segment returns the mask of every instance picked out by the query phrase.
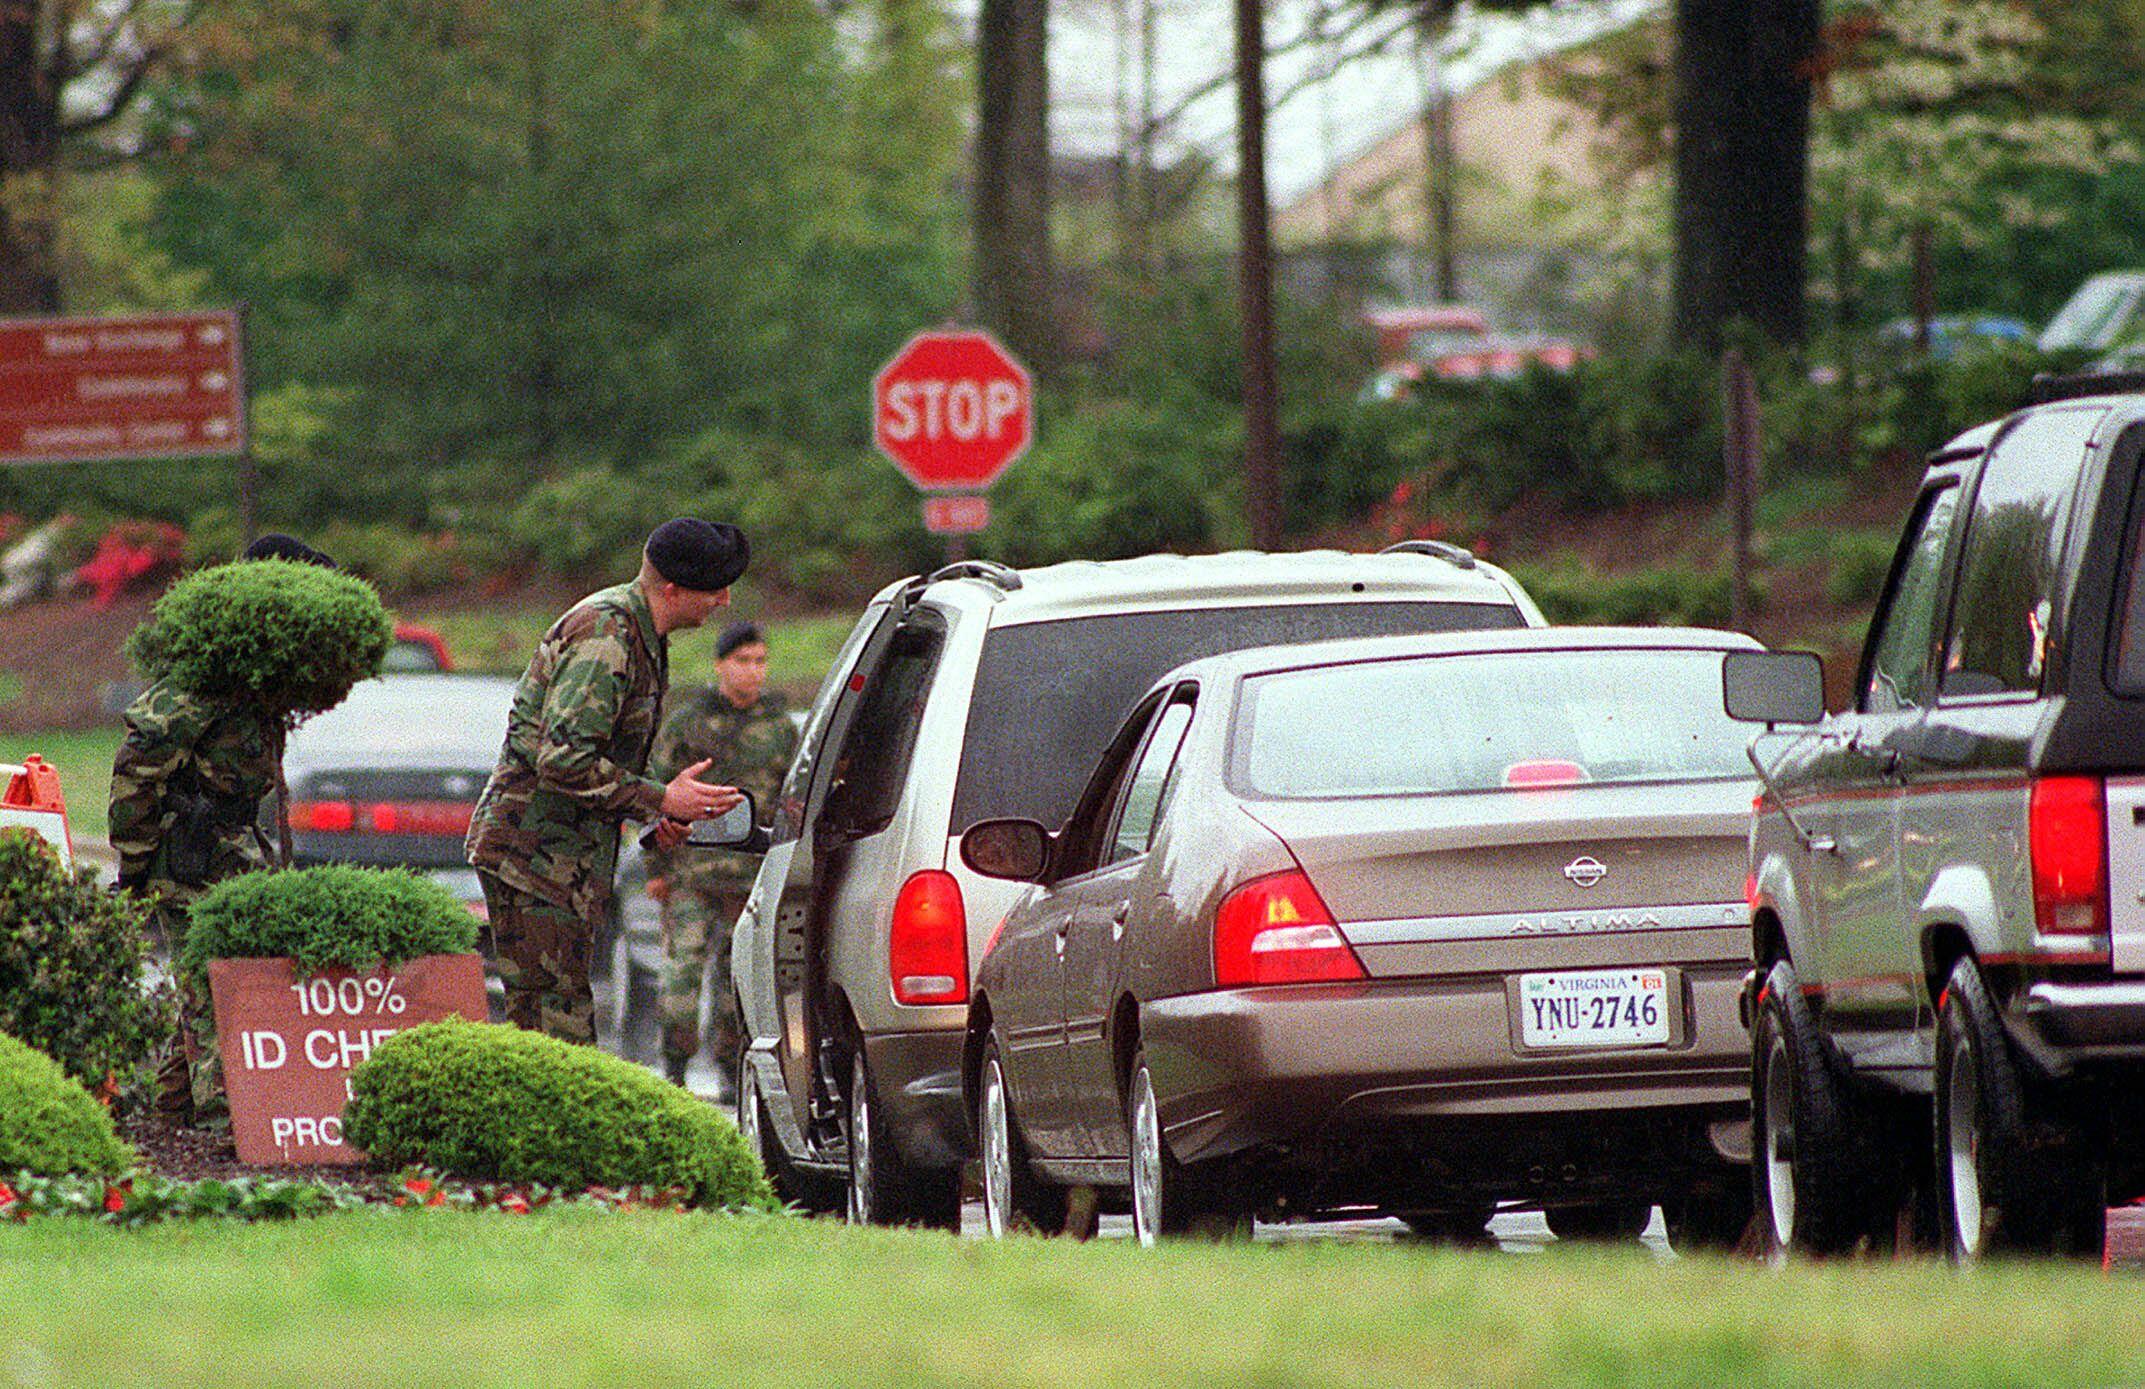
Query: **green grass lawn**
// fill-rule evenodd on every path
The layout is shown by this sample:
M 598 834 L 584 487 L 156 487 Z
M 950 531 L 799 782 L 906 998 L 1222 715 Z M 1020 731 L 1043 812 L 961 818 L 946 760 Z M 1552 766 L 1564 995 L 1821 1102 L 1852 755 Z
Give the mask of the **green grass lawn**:
M 2121 1385 L 2145 1380 L 2145 1287 L 2135 1277 L 2062 1266 L 1997 1268 L 1962 1277 L 1932 1263 L 1787 1267 L 1693 1260 L 1662 1264 L 1645 1251 L 1555 1250 L 1529 1256 L 1334 1242 L 1140 1250 L 1124 1241 L 982 1243 L 798 1221 L 557 1213 L 529 1216 L 365 1212 L 292 1225 L 165 1227 L 133 1232 L 59 1221 L 0 1230 L 0 1381 L 41 1384 L 769 1385 L 1214 1386 L 1699 1385 Z
M 0 734 L 0 762 L 20 764 L 28 754 L 38 754 L 58 768 L 69 814 L 69 824 L 76 842 L 104 840 L 112 763 L 122 736 L 121 728 L 117 727 L 21 734 Z

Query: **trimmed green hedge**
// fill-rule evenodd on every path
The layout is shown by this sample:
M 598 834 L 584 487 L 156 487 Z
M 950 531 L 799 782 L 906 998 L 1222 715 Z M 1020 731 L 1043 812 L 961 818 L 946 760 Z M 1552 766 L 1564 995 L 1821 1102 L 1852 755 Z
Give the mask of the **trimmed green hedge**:
M 478 929 L 475 917 L 444 887 L 407 869 L 328 865 L 295 870 L 246 874 L 216 885 L 193 904 L 180 961 L 182 971 L 204 982 L 207 963 L 216 958 L 292 957 L 302 972 L 333 967 L 368 968 L 379 964 L 396 965 L 424 955 L 470 953 L 475 949 Z
M 421 1164 L 461 1178 L 567 1188 L 640 1186 L 676 1190 L 697 1206 L 771 1208 L 775 1200 L 757 1161 L 732 1123 L 706 1103 L 638 1066 L 597 1050 L 508 1026 L 453 1019 L 412 1028 L 382 1042 L 354 1072 L 343 1122 L 349 1140 L 386 1165 Z
M 42 1051 L 83 1084 L 96 1086 L 113 1077 L 125 1093 L 147 1089 L 152 1054 L 172 1033 L 169 993 L 148 991 L 144 985 L 146 907 L 132 898 L 111 894 L 98 885 L 93 869 L 65 870 L 52 848 L 27 828 L 0 831 L 0 1030 Z
M 0 1173 L 28 1172 L 51 1177 L 72 1174 L 115 1176 L 134 1166 L 135 1154 L 118 1137 L 109 1113 L 78 1083 L 66 1075 L 54 1060 L 14 1038 L 0 1033 Z
M 129 654 L 144 674 L 211 697 L 244 699 L 291 715 L 317 712 L 337 705 L 356 682 L 377 673 L 392 638 L 392 623 L 371 585 L 349 574 L 295 561 L 271 560 L 225 564 L 183 578 L 158 600 L 151 617 L 129 638 Z

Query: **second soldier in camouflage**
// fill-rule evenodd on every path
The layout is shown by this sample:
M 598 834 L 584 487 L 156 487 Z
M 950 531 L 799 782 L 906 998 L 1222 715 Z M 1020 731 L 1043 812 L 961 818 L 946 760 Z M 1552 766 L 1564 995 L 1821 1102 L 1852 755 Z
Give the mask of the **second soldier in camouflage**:
M 698 1004 L 712 961 L 716 983 L 711 1026 L 715 1055 L 727 1085 L 733 1087 L 741 1031 L 729 978 L 731 934 L 759 864 L 756 855 L 687 846 L 651 854 L 649 892 L 661 902 L 663 941 L 668 967 L 661 1002 L 664 1059 L 671 1080 L 683 1084 L 687 1066 L 700 1047 Z M 650 766 L 660 779 L 705 760 L 710 775 L 750 793 L 763 812 L 771 806 L 796 745 L 796 730 L 786 700 L 765 692 L 768 648 L 758 628 L 742 622 L 727 627 L 717 642 L 716 687 L 687 694 L 664 722 Z

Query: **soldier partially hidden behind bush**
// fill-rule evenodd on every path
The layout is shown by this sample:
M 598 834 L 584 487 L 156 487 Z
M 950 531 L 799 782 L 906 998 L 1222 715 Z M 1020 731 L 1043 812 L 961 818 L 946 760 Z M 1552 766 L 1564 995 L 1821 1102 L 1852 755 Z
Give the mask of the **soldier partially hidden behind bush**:
M 684 848 L 651 855 L 648 892 L 662 904 L 663 943 L 669 966 L 661 1001 L 664 1059 L 670 1080 L 683 1085 L 688 1064 L 700 1047 L 698 1003 L 712 958 L 716 982 L 711 1031 L 718 1066 L 731 1090 L 742 1032 L 729 982 L 731 935 L 758 866 L 758 856 L 721 850 Z M 683 700 L 661 727 L 652 762 L 653 776 L 666 779 L 692 763 L 712 764 L 714 773 L 752 795 L 759 807 L 771 807 L 798 740 L 786 700 L 766 693 L 768 648 L 759 629 L 742 621 L 726 628 L 717 642 L 717 685 Z
M 272 843 L 260 820 L 263 799 L 279 790 L 286 732 L 303 718 L 338 704 L 356 682 L 377 672 L 391 638 L 391 623 L 369 585 L 336 571 L 326 556 L 288 537 L 270 536 L 250 547 L 243 562 L 202 571 L 173 586 L 129 643 L 136 664 L 153 682 L 124 714 L 127 731 L 114 763 L 108 831 L 119 860 L 119 885 L 153 901 L 152 932 L 161 948 L 176 952 L 183 942 L 187 909 L 209 886 L 287 857 L 287 842 Z M 159 1106 L 180 1116 L 207 1117 L 222 1109 L 221 1083 L 210 1010 L 181 987 L 180 1008 L 183 1057 L 166 1066 L 159 1082 Z M 281 795 L 275 816 L 281 839 Z
M 570 1041 L 595 1041 L 588 958 L 612 889 L 621 823 L 628 818 L 658 822 L 654 843 L 661 849 L 681 844 L 691 822 L 728 809 L 740 799 L 733 788 L 699 782 L 706 761 L 684 768 L 665 784 L 645 775 L 668 674 L 667 634 L 699 625 L 728 601 L 728 588 L 745 570 L 750 551 L 742 533 L 727 525 L 679 517 L 651 533 L 637 579 L 593 594 L 565 613 L 544 636 L 517 685 L 502 753 L 475 811 L 466 850 L 483 886 L 508 1021 Z

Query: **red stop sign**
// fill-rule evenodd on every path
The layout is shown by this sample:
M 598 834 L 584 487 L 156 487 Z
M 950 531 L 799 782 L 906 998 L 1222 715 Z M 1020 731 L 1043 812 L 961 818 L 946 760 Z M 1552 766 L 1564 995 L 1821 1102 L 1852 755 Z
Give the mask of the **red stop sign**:
M 985 488 L 1028 447 L 1032 437 L 1032 384 L 1027 370 L 988 333 L 978 330 L 920 332 L 889 360 L 873 380 L 873 434 L 875 443 L 918 488 L 929 491 Z

